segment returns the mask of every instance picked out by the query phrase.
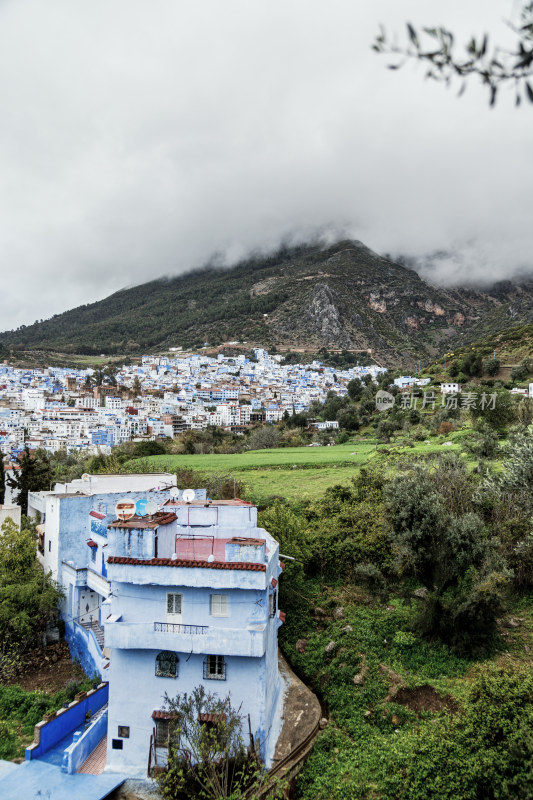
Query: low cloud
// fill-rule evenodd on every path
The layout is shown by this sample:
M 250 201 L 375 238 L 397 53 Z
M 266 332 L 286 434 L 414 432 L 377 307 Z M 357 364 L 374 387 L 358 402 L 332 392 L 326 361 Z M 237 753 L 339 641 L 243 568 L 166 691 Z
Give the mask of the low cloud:
M 20 0 L 0 6 L 0 98 L 3 119 L 0 134 L 0 165 L 2 169 L 0 252 L 6 284 L 0 300 L 1 328 L 17 326 L 105 296 L 120 288 L 199 267 L 214 255 L 228 265 L 252 251 L 274 250 L 281 241 L 352 235 L 376 251 L 414 257 L 423 277 L 442 283 L 489 282 L 533 271 L 533 230 L 530 223 L 532 173 L 530 108 L 516 111 L 504 92 L 495 110 L 488 109 L 486 93 L 473 85 L 460 100 L 453 91 L 423 80 L 424 69 L 412 64 L 395 73 L 386 69 L 387 60 L 369 49 L 380 22 L 399 30 L 407 18 L 418 24 L 448 22 L 464 39 L 481 24 L 502 31 L 500 0 L 449 1 L 439 15 L 422 0 L 384 0 L 364 5 L 342 0 L 327 4 L 316 0 L 225 1 L 160 0 L 156 5 L 133 0 L 73 4 L 67 0 Z

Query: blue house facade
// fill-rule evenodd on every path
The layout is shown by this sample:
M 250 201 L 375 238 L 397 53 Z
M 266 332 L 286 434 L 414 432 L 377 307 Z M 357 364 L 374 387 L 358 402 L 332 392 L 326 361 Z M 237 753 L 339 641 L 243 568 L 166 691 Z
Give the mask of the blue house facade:
M 168 754 L 169 716 L 163 697 L 191 691 L 200 684 L 221 697 L 231 696 L 231 703 L 246 718 L 245 742 L 248 738 L 248 714 L 255 743 L 259 742 L 265 765 L 270 765 L 281 726 L 283 707 L 282 681 L 278 670 L 277 633 L 284 616 L 278 609 L 278 580 L 282 570 L 277 542 L 266 531 L 257 527 L 257 508 L 241 500 L 207 501 L 205 490 L 198 490 L 188 503 L 164 474 L 157 476 L 87 476 L 81 481 L 29 496 L 29 515 L 39 515 L 39 560 L 63 588 L 62 614 L 71 651 L 91 677 L 96 673 L 109 684 L 107 770 L 135 776 L 146 775 L 150 752 L 157 752 L 158 764 L 164 764 Z
M 164 763 L 170 719 L 163 698 L 192 690 L 200 684 L 223 697 L 230 694 L 233 706 L 249 717 L 255 741 L 259 742 L 267 767 L 271 761 L 280 726 L 283 697 L 277 657 L 277 631 L 282 622 L 277 603 L 277 585 L 281 570 L 277 543 L 266 531 L 257 528 L 257 508 L 240 500 L 188 503 L 170 500 L 152 519 L 138 518 L 110 524 L 107 572 L 111 587 L 108 614 L 105 621 L 105 641 L 110 657 L 109 675 L 110 689 L 107 769 L 131 773 L 146 769 L 151 739 Z

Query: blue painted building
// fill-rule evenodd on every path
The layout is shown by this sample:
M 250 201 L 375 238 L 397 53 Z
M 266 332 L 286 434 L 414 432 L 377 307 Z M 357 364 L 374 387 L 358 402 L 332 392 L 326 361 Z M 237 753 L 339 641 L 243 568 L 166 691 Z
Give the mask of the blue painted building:
M 259 741 L 264 760 L 269 766 L 279 732 L 283 697 L 277 657 L 277 632 L 282 621 L 277 602 L 277 584 L 281 570 L 277 543 L 265 530 L 257 528 L 257 508 L 241 500 L 187 503 L 170 499 L 153 518 L 135 517 L 127 521 L 114 521 L 109 527 L 109 552 L 106 571 L 112 588 L 105 622 L 105 642 L 110 658 L 109 676 L 110 688 L 107 768 L 130 773 L 145 771 L 153 732 L 161 761 L 168 738 L 169 717 L 163 699 L 166 692 L 170 696 L 190 691 L 200 684 L 223 697 L 230 693 L 233 705 L 249 716 L 255 741 Z
M 193 501 L 186 502 L 174 485 L 176 476 L 160 475 L 86 476 L 67 485 L 59 485 L 51 492 L 29 493 L 29 514 L 39 517 L 39 557 L 45 570 L 50 570 L 65 592 L 61 610 L 71 651 L 91 676 L 96 672 L 109 683 L 107 770 L 130 775 L 145 775 L 151 748 L 157 748 L 158 763 L 164 763 L 168 745 L 169 719 L 163 697 L 191 691 L 200 684 L 224 698 L 230 692 L 232 703 L 249 723 L 268 767 L 281 727 L 283 699 L 282 682 L 278 671 L 277 633 L 284 616 L 278 609 L 277 588 L 281 569 L 277 542 L 266 531 L 257 527 L 257 508 L 240 500 L 208 501 L 204 490 L 197 490 Z

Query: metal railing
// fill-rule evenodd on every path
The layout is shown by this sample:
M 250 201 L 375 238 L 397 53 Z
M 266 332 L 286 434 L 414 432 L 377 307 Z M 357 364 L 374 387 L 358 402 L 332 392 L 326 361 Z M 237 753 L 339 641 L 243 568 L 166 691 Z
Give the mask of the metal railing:
M 154 622 L 154 631 L 159 632 L 180 634 L 193 635 L 199 634 L 204 636 L 208 630 L 208 626 L 190 625 L 162 622 Z

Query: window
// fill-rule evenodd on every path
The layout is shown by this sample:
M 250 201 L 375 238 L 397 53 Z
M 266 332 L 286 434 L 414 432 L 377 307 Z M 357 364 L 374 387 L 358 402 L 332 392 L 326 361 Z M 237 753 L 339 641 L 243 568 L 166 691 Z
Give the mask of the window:
M 156 657 L 156 664 L 155 675 L 159 677 L 168 677 L 175 678 L 178 676 L 179 662 L 178 656 L 174 653 L 169 651 L 161 651 Z
M 119 725 L 118 728 L 118 737 L 123 738 L 129 738 L 130 734 L 130 727 L 128 726 L 123 726 Z
M 155 719 L 156 747 L 168 747 L 171 742 L 177 746 L 179 743 L 179 734 L 176 730 L 178 720 L 176 716 L 173 716 L 161 719 Z
M 276 589 L 269 595 L 268 599 L 269 605 L 269 617 L 275 617 L 276 613 L 277 605 L 277 589 Z
M 167 614 L 174 615 L 181 615 L 182 611 L 182 593 L 167 593 Z
M 123 740 L 121 739 L 112 739 L 112 749 L 122 750 L 123 748 Z
M 91 560 L 92 562 L 96 562 L 97 549 L 96 547 L 92 547 L 90 548 L 91 554 Z
M 208 655 L 204 660 L 204 678 L 214 680 L 226 680 L 226 664 L 223 656 L 215 655 Z
M 51 552 L 51 541 L 50 539 L 48 543 L 49 547 L 49 552 Z
M 216 594 L 210 594 L 210 612 L 212 616 L 219 617 L 229 617 L 229 612 L 228 595 Z

